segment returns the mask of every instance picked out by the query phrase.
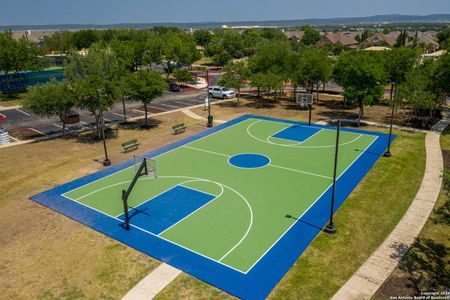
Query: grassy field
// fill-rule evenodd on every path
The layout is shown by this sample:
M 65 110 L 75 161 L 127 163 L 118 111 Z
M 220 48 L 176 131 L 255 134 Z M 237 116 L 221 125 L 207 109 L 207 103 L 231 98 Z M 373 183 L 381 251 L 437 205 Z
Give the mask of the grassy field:
M 101 143 L 94 141 L 86 135 L 65 139 L 57 139 L 0 150 L 0 163 L 2 167 L 0 186 L 3 192 L 0 202 L 1 215 L 0 222 L 0 266 L 3 271 L 0 275 L 0 293 L 4 298 L 23 299 L 33 298 L 48 299 L 73 299 L 90 298 L 119 299 L 131 287 L 160 263 L 116 242 L 61 215 L 27 200 L 29 196 L 102 168 L 96 160 L 103 160 Z M 392 147 L 393 157 L 389 159 L 381 159 L 352 194 L 336 215 L 337 235 L 320 234 L 269 296 L 274 299 L 298 298 L 300 294 L 303 299 L 327 299 L 342 285 L 385 238 L 395 226 L 408 207 L 418 189 L 423 175 L 425 159 L 423 134 L 398 132 L 399 136 Z M 188 135 L 205 130 L 204 122 L 190 119 L 181 113 L 174 113 L 155 118 L 155 129 L 143 130 L 134 125 L 109 133 L 112 137 L 108 141 L 111 158 L 114 163 L 130 158 L 133 154 L 146 152 Z M 159 295 L 158 299 L 224 299 L 232 297 L 192 277 L 182 273 Z M 305 121 L 308 114 L 285 106 L 255 107 L 251 104 L 238 108 L 224 106 L 214 106 L 213 111 L 216 118 L 229 119 L 245 113 L 249 113 Z M 139 139 L 142 150 L 126 155 L 121 153 L 120 143 L 131 138 Z M 186 135 L 172 136 L 170 126 L 183 121 L 189 127 Z M 314 119 L 329 118 L 342 113 L 345 118 L 347 112 L 325 107 L 325 114 L 317 114 Z M 382 107 L 378 112 L 367 109 L 367 116 L 375 121 L 383 118 L 387 111 Z M 380 130 L 375 128 L 363 127 L 369 130 Z
M 374 297 L 377 300 L 387 299 L 391 296 L 399 295 L 410 296 L 419 296 L 421 291 L 443 291 L 448 290 L 450 283 L 450 184 L 450 175 L 444 177 L 444 187 L 432 212 L 419 237 L 393 272 Z M 450 172 L 450 155 L 450 126 L 441 137 L 440 141 L 444 156 L 444 161 L 446 172 Z

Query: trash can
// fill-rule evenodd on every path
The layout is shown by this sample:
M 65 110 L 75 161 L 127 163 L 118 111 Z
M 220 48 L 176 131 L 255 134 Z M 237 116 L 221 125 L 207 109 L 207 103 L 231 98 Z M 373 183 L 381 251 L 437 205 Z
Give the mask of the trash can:
M 0 144 L 9 144 L 10 142 L 10 138 L 8 132 L 5 128 L 1 127 L 0 128 Z

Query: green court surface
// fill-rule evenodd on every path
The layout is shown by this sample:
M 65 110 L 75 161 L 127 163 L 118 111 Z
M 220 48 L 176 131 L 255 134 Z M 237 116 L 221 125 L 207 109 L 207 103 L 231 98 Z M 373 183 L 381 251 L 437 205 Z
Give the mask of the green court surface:
M 332 182 L 336 131 L 325 127 L 318 127 L 302 141 L 272 136 L 294 126 L 288 123 L 252 118 L 248 118 L 231 126 L 163 153 L 155 157 L 158 168 L 158 178 L 141 176 L 129 198 L 129 206 L 138 208 L 177 186 L 183 186 L 214 197 L 201 206 L 189 212 L 159 232 L 146 229 L 149 233 L 242 273 L 247 273 L 309 208 L 327 191 Z M 136 172 L 136 166 L 131 166 L 64 193 L 63 196 L 114 218 L 120 218 L 123 212 L 121 190 L 127 188 Z M 345 172 L 358 157 L 376 140 L 378 136 L 357 132 L 341 131 L 338 176 Z M 245 153 L 258 154 L 269 158 L 269 164 L 260 167 L 250 168 L 240 167 L 229 163 L 232 156 Z M 300 133 L 308 125 L 298 125 L 293 130 Z M 161 217 L 148 211 L 148 219 Z M 183 203 L 173 205 L 173 210 L 177 210 Z M 183 202 L 182 198 L 175 201 Z

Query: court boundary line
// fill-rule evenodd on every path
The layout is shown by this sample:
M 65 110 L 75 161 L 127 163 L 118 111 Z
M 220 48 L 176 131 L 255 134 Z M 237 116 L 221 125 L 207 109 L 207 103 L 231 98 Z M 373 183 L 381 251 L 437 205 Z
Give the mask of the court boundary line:
M 243 242 L 250 231 L 253 223 L 253 211 L 247 199 L 239 192 L 233 188 L 221 183 L 207 179 L 184 176 L 161 176 L 158 178 L 180 178 L 191 179 L 177 184 L 169 188 L 139 204 L 138 207 L 174 188 L 188 182 L 195 182 L 199 181 L 206 182 L 210 182 L 219 185 L 223 190 L 223 187 L 227 188 L 238 195 L 245 202 L 249 209 L 250 213 L 250 224 L 247 228 L 247 230 L 243 237 L 220 259 L 222 259 L 228 255 Z M 123 223 L 123 220 L 118 218 L 123 215 L 123 213 L 117 216 L 113 216 L 105 212 L 103 212 L 84 203 L 77 201 L 100 191 L 107 189 L 111 187 L 131 182 L 132 180 L 127 181 L 114 184 L 96 190 L 76 199 L 72 199 L 64 194 L 59 194 L 66 198 L 110 217 Z M 194 253 L 202 256 L 219 263 L 234 270 L 237 270 L 243 274 L 247 274 L 247 272 L 241 271 L 229 265 L 223 263 L 214 259 L 189 248 L 181 245 L 173 241 L 160 236 L 163 232 L 156 234 L 139 227 L 131 223 L 129 225 L 151 234 L 152 236 L 159 237 L 164 240 L 172 243 Z M 196 210 L 188 215 L 190 216 L 197 212 L 208 204 L 216 200 L 218 196 L 198 190 L 197 191 L 216 197 Z M 151 180 L 156 178 L 147 177 L 139 180 Z M 182 187 L 190 188 L 184 186 Z M 197 189 L 189 188 L 195 190 Z M 168 230 L 167 228 L 164 232 Z
M 188 148 L 190 149 L 204 152 L 221 156 L 227 157 L 229 158 L 227 161 L 230 166 L 241 169 L 258 169 L 263 168 L 267 166 L 271 166 L 273 167 L 287 170 L 304 174 L 319 177 L 329 179 L 333 179 L 330 177 L 325 175 L 317 174 L 306 171 L 299 170 L 277 165 L 272 164 L 271 158 L 266 155 L 258 153 L 239 153 L 235 155 L 244 154 L 255 154 L 262 155 L 268 158 L 269 158 L 269 163 L 261 167 L 253 168 L 244 168 L 233 165 L 229 162 L 229 159 L 234 156 L 233 155 L 229 155 L 213 151 L 206 150 L 201 148 L 186 146 L 180 146 L 183 147 Z
M 304 215 L 314 206 L 316 202 L 320 200 L 323 195 L 329 190 L 332 185 L 332 182 L 325 191 L 307 208 L 293 223 L 266 251 L 251 267 L 249 271 L 269 252 L 278 242 L 295 224 L 299 222 Z M 338 181 L 348 170 L 366 151 L 378 138 L 378 135 L 357 157 L 338 177 L 336 180 L 336 184 Z
M 244 274 L 246 274 L 252 270 L 258 263 L 278 242 L 311 208 L 329 189 L 332 184 L 302 213 L 302 215 L 295 220 L 287 229 L 255 262 L 248 270 L 244 272 L 226 264 L 209 257 L 196 251 L 154 234 L 137 226 L 130 224 L 131 226 L 149 234 L 155 237 L 158 237 L 167 242 L 171 243 L 184 249 L 192 252 L 224 266 Z M 212 133 L 201 137 L 199 139 L 193 140 L 187 143 L 173 148 L 167 151 L 151 157 L 157 157 L 168 153 L 192 143 L 213 135 L 220 132 L 224 129 L 230 128 L 236 125 L 242 124 L 244 122 L 251 119 L 256 119 L 257 121 L 247 126 L 247 133 L 249 127 L 261 121 L 268 121 L 276 123 L 284 123 L 271 120 L 254 118 L 253 116 L 248 117 L 248 118 Z M 64 194 L 71 192 L 105 178 L 114 175 L 134 166 L 136 164 L 132 164 L 124 169 L 117 171 L 76 188 L 59 195 L 67 199 L 99 212 L 104 215 L 108 216 L 122 223 L 123 221 L 89 206 L 68 197 Z M 366 151 L 380 136 L 375 136 L 374 140 L 355 158 L 339 176 L 337 182 L 347 171 Z M 350 141 L 350 144 L 363 136 L 363 135 L 372 136 L 372 135 L 358 133 L 352 132 L 348 133 L 359 134 L 357 139 Z M 332 129 L 320 128 L 325 130 L 336 131 Z M 201 179 L 204 181 L 211 181 L 209 180 Z M 305 126 L 302 123 L 298 125 Z M 171 176 L 175 178 L 180 176 Z M 192 146 L 187 148 L 193 148 Z
M 167 242 L 177 246 L 193 253 L 217 263 L 243 274 L 248 274 L 231 266 L 216 260 L 213 258 L 207 256 L 189 248 L 179 244 L 173 241 L 160 236 L 153 233 L 130 223 L 130 226 L 148 234 L 156 238 L 159 238 Z M 93 210 L 104 215 L 113 219 L 123 224 L 123 220 L 117 218 L 90 206 L 86 204 L 77 201 L 61 194 L 61 196 L 69 200 L 81 205 L 85 207 Z
M 311 146 L 307 146 L 295 144 L 279 144 L 265 140 L 261 138 L 255 136 L 250 132 L 250 128 L 254 126 L 256 124 L 262 121 L 266 121 L 265 119 L 263 120 L 258 120 L 249 125 L 248 124 L 247 131 L 248 135 L 254 139 L 264 143 L 269 144 L 276 146 L 285 147 L 298 148 L 315 149 L 328 148 L 335 147 L 335 145 L 329 145 Z M 361 137 L 366 136 L 371 136 L 369 135 L 359 133 L 358 137 L 353 140 L 339 144 L 340 146 L 344 146 L 348 144 L 350 144 L 360 139 Z M 358 134 L 353 132 L 345 131 L 345 132 L 354 134 Z M 323 128 L 325 130 L 335 131 L 335 130 Z M 281 123 L 283 122 L 279 122 L 271 121 L 277 123 Z

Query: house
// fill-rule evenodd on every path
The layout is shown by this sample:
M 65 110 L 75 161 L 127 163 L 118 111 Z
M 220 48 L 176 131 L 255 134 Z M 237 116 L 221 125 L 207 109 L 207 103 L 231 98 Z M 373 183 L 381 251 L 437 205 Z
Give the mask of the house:
M 387 34 L 385 34 L 378 32 L 373 35 L 362 41 L 360 46 L 364 48 L 366 47 L 375 46 L 384 46 L 393 48 L 396 43 L 397 43 L 397 39 L 400 34 L 400 32 L 394 31 L 396 32 L 391 32 Z
M 358 46 L 358 42 L 351 36 L 343 32 L 338 32 L 334 33 L 324 33 L 320 38 L 317 44 L 320 48 L 326 45 L 331 45 L 335 46 L 339 44 L 340 45 L 347 49 L 356 49 Z
M 30 42 L 36 43 L 40 46 L 43 47 L 44 40 L 45 36 L 49 36 L 53 34 L 53 32 L 51 31 L 37 30 L 28 30 L 24 31 L 13 31 L 12 34 L 13 39 L 18 40 L 24 37 L 25 38 Z
M 288 40 L 290 40 L 300 42 L 304 35 L 304 31 L 285 31 L 284 33 L 286 36 Z

